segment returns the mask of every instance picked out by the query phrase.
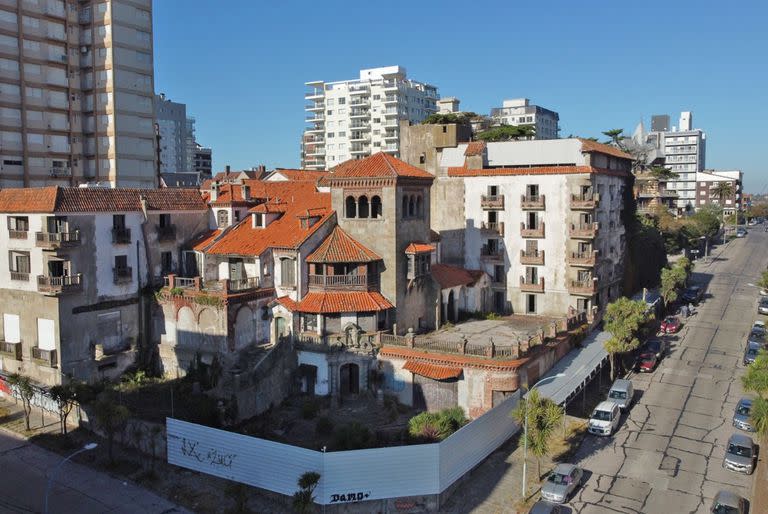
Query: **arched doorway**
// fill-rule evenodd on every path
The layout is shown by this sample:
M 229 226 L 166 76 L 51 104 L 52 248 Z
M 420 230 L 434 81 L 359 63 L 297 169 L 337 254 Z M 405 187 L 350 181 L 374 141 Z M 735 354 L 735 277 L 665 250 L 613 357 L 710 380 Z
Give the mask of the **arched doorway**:
M 355 394 L 359 394 L 359 365 L 352 363 L 348 363 L 340 366 L 340 391 L 342 395 Z
M 446 316 L 448 322 L 455 323 L 456 321 L 455 299 L 453 290 L 451 290 L 448 295 L 447 308 L 447 318 Z
M 275 317 L 275 343 L 279 342 L 280 339 L 289 335 L 288 326 L 285 318 L 281 317 Z

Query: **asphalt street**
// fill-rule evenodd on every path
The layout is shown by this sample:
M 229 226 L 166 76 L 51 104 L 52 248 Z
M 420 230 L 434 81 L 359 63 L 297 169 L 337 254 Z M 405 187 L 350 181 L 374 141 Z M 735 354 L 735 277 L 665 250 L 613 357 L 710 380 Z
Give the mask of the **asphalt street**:
M 744 372 L 742 357 L 748 332 L 754 320 L 764 318 L 756 313 L 757 289 L 754 285 L 768 262 L 768 234 L 759 226 L 745 238 L 735 240 L 716 250 L 709 263 L 697 263 L 692 282 L 706 285 L 705 298 L 677 336 L 668 336 L 671 351 L 652 374 L 631 376 L 636 392 L 636 401 L 617 433 L 610 437 L 587 436 L 573 461 L 587 471 L 587 481 L 571 501 L 570 506 L 575 512 L 588 513 L 618 512 L 627 513 L 709 513 L 713 496 L 721 489 L 727 489 L 749 498 L 752 476 L 738 474 L 722 468 L 725 443 L 736 430 L 730 422 L 735 406 L 743 394 L 740 379 Z M 760 512 L 753 505 L 750 513 Z

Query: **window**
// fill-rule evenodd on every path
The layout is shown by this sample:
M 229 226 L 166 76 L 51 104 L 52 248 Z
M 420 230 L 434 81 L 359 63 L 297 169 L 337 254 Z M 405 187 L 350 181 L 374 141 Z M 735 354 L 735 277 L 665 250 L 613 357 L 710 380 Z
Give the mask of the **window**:
M 526 284 L 538 284 L 539 280 L 538 279 L 538 268 L 530 266 L 526 268 Z
M 302 331 L 307 332 L 312 332 L 316 333 L 318 328 L 317 323 L 317 315 L 309 313 L 301 313 L 301 327 Z
M 29 231 L 29 218 L 26 216 L 8 216 L 8 229 L 12 231 L 25 232 Z
M 345 203 L 345 218 L 356 218 L 357 214 L 357 202 L 353 196 L 347 196 Z
M 226 227 L 228 224 L 229 217 L 228 216 L 228 211 L 223 209 L 217 211 L 217 223 L 219 227 Z
M 170 227 L 171 225 L 171 215 L 166 213 L 167 214 L 160 214 L 159 217 L 159 226 L 162 228 Z
M 539 196 L 539 185 L 530 184 L 526 186 L 526 197 L 533 200 L 537 200 Z
M 173 272 L 173 256 L 172 252 L 168 251 L 169 252 L 161 252 L 161 274 L 164 276 L 168 274 Z
M 9 252 L 9 269 L 13 280 L 27 280 L 30 272 L 30 256 L 29 252 L 22 252 L 13 250 Z
M 382 206 L 381 199 L 377 194 L 371 198 L 371 218 L 378 219 L 382 217 Z
M 3 324 L 4 334 L 3 338 L 5 342 L 13 343 L 17 343 L 21 342 L 19 316 L 14 314 L 3 313 Z
M 505 269 L 504 265 L 496 265 L 494 266 L 494 270 L 493 281 L 499 283 L 500 283 L 504 282 L 505 276 Z
M 532 294 L 527 294 L 526 297 L 526 313 L 529 314 L 535 314 L 536 312 L 536 295 Z
M 338 105 L 345 105 L 346 103 L 346 98 L 341 97 L 343 98 L 338 98 Z
M 499 193 L 499 186 L 495 185 L 489 185 L 487 189 L 488 193 L 488 196 L 497 196 Z
M 358 200 L 358 218 L 369 218 L 369 204 L 367 196 L 363 195 Z
M 118 270 L 124 270 L 128 268 L 128 265 L 127 256 L 125 255 L 114 256 L 114 267 Z
M 295 262 L 292 258 L 288 258 L 280 258 L 281 272 L 281 286 L 286 287 L 296 287 Z

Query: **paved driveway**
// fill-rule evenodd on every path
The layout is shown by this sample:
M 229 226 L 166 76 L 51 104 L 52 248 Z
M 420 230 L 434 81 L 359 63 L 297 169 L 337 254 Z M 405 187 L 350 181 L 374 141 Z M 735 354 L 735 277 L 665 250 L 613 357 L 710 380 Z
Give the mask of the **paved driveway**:
M 711 500 L 719 489 L 729 489 L 748 498 L 752 477 L 733 473 L 722 468 L 724 446 L 734 430 L 730 420 L 736 404 L 743 394 L 739 378 L 744 370 L 741 361 L 748 330 L 756 318 L 757 289 L 752 285 L 766 267 L 768 234 L 755 230 L 746 238 L 733 241 L 709 264 L 697 266 L 693 281 L 707 285 L 707 294 L 696 315 L 689 320 L 677 336 L 670 336 L 670 354 L 653 374 L 632 376 L 639 398 L 616 435 L 611 438 L 586 437 L 574 460 L 587 471 L 587 482 L 570 504 L 576 512 L 591 513 L 611 512 L 656 513 L 709 512 Z

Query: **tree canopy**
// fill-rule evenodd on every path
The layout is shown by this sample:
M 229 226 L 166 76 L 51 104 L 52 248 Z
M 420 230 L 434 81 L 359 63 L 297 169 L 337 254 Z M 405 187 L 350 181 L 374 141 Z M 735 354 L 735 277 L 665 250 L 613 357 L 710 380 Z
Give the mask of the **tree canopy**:
M 421 122 L 423 124 L 467 124 L 474 118 L 479 116 L 473 112 L 460 112 L 456 113 L 433 113 Z
M 637 336 L 642 325 L 652 316 L 647 312 L 647 304 L 641 300 L 632 300 L 625 297 L 621 297 L 608 305 L 604 317 L 604 325 L 606 330 L 611 336 L 604 344 L 605 349 L 611 356 L 611 380 L 615 379 L 615 355 L 628 352 L 637 348 L 641 344 Z
M 489 142 L 504 141 L 517 140 L 534 136 L 536 132 L 535 125 L 519 125 L 515 126 L 511 125 L 501 125 L 503 126 L 494 127 L 479 133 L 476 136 L 477 139 Z

